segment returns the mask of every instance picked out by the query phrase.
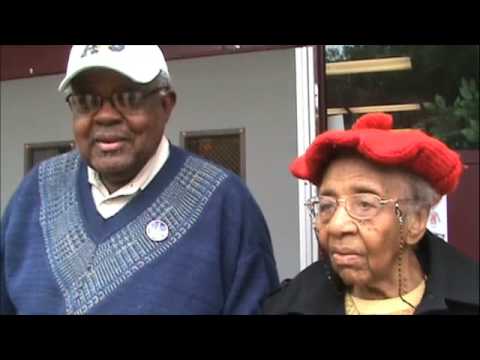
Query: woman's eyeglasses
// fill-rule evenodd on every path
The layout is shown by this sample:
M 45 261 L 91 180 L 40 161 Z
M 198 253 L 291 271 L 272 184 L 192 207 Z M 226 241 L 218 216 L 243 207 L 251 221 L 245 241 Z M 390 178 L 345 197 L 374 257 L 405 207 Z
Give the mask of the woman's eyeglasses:
M 342 204 L 345 208 L 350 217 L 359 220 L 367 220 L 375 217 L 386 204 L 399 201 L 400 200 L 388 199 L 383 199 L 376 195 L 367 193 L 362 194 L 355 194 L 339 199 L 328 196 L 319 196 L 309 199 L 305 204 L 313 218 L 319 220 L 324 223 L 328 222 L 333 216 L 336 211 L 339 204 Z

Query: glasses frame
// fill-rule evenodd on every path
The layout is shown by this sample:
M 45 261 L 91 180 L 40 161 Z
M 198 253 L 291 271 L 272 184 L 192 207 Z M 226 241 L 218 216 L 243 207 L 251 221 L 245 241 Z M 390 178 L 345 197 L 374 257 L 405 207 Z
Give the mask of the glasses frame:
M 132 115 L 136 111 L 138 111 L 138 109 L 126 113 L 119 108 L 115 99 L 119 97 L 120 94 L 141 93 L 141 96 L 138 100 L 141 105 L 148 98 L 158 92 L 160 92 L 162 96 L 166 95 L 170 89 L 165 87 L 157 87 L 153 89 L 145 92 L 140 91 L 142 90 L 127 91 L 117 92 L 108 97 L 104 97 L 100 95 L 93 94 L 87 93 L 77 94 L 73 93 L 68 95 L 65 100 L 75 117 L 92 116 L 98 112 L 102 108 L 106 100 L 110 103 L 115 110 L 124 116 Z M 79 96 L 90 96 L 98 99 L 98 105 L 96 109 L 85 113 L 75 111 L 74 108 L 70 101 L 72 97 Z
M 340 204 L 344 207 L 348 215 L 352 218 L 356 220 L 361 221 L 369 220 L 377 216 L 384 206 L 390 203 L 394 203 L 396 209 L 399 207 L 399 201 L 406 200 L 410 199 L 384 199 L 377 195 L 373 194 L 368 194 L 368 195 L 376 198 L 380 206 L 376 214 L 368 217 L 359 217 L 354 215 L 350 212 L 348 204 L 348 200 L 353 197 L 366 194 L 353 194 L 343 198 L 335 198 L 328 196 L 323 196 L 321 195 L 315 196 L 307 200 L 304 205 L 306 206 L 312 219 L 314 220 L 318 218 L 320 214 L 315 214 L 315 204 L 319 203 L 321 197 L 332 199 L 336 201 L 336 206 L 330 218 L 323 222 L 328 223 L 332 219 Z

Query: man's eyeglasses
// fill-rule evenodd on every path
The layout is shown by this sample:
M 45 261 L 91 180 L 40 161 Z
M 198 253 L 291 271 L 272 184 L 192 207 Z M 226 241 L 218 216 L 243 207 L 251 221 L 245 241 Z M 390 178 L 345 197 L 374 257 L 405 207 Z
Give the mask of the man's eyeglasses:
M 114 93 L 110 98 L 105 98 L 99 95 L 91 94 L 72 94 L 67 97 L 66 101 L 69 105 L 74 115 L 81 116 L 86 116 L 91 115 L 99 111 L 106 100 L 110 101 L 113 107 L 123 115 L 134 115 L 143 109 L 146 99 L 156 93 L 160 90 L 164 90 L 163 94 L 165 94 L 167 89 L 161 88 L 156 88 L 148 92 L 136 91 L 129 91 Z
M 383 199 L 376 195 L 367 193 L 360 194 L 354 194 L 341 199 L 337 199 L 333 197 L 323 196 L 314 197 L 308 200 L 305 205 L 309 210 L 312 217 L 319 220 L 324 223 L 328 222 L 333 216 L 336 211 L 339 204 L 342 204 L 345 208 L 349 216 L 357 220 L 367 220 L 375 217 L 386 204 L 399 201 L 401 200 L 387 199 Z

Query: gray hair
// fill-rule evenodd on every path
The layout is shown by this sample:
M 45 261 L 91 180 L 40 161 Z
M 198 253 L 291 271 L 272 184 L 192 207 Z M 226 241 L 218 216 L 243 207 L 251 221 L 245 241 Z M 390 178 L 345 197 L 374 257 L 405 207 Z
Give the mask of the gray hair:
M 425 208 L 429 213 L 431 208 L 435 206 L 440 200 L 441 196 L 428 182 L 418 175 L 406 170 L 400 170 L 400 173 L 405 177 L 407 185 L 410 190 L 410 195 L 413 201 L 408 208 L 412 211 L 417 212 Z
M 157 87 L 161 88 L 165 88 L 169 89 L 172 88 L 172 82 L 170 76 L 163 71 L 159 71 L 161 72 L 149 83 L 156 86 Z

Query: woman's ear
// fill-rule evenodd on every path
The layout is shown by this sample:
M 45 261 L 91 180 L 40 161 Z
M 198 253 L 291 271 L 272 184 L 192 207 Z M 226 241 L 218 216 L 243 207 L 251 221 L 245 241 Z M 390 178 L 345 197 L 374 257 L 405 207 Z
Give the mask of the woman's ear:
M 409 214 L 409 218 L 407 224 L 407 238 L 406 240 L 408 245 L 415 245 L 421 240 L 425 233 L 430 211 L 428 208 L 422 207 L 420 209 L 416 209 Z

